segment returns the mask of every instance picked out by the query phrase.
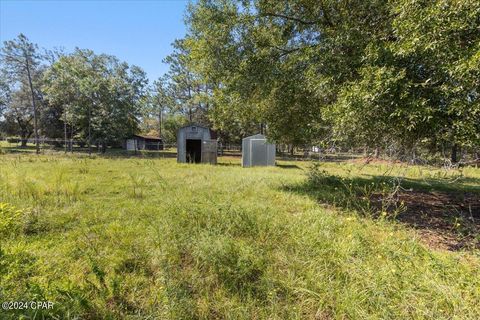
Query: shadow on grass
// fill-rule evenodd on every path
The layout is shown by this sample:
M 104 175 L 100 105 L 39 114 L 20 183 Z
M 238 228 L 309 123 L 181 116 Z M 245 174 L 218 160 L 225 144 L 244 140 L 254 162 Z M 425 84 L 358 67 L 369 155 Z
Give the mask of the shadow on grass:
M 35 147 L 31 146 L 23 147 L 13 146 L 15 147 L 9 146 L 2 146 L 0 149 L 1 152 L 10 153 L 35 153 Z
M 480 191 L 480 178 L 467 177 L 463 177 L 459 179 L 461 183 L 467 183 L 477 185 L 475 186 L 471 186 L 469 187 L 474 188 Z
M 166 151 L 137 151 L 137 152 L 122 150 L 117 150 L 115 151 L 108 151 L 104 154 L 100 153 L 94 153 L 98 156 L 108 158 L 177 158 L 176 152 Z
M 305 161 L 315 160 L 325 162 L 330 162 L 335 163 L 340 162 L 351 161 L 357 159 L 362 157 L 358 155 L 336 153 L 338 154 L 330 153 L 327 154 L 323 153 L 319 155 L 317 154 L 311 154 L 307 155 L 303 154 L 297 154 L 293 155 L 285 153 L 277 153 L 277 158 L 282 160 L 289 161 L 298 161 L 307 160 Z
M 100 152 L 97 148 L 92 148 L 92 156 L 107 158 L 176 158 L 177 156 L 176 151 L 160 150 L 162 151 L 150 150 L 144 150 L 135 152 L 133 151 L 128 151 L 124 149 L 107 149 L 105 153 Z M 68 150 L 65 154 L 65 149 L 58 147 L 50 147 L 48 148 L 41 148 L 40 153 L 45 154 L 69 155 L 73 154 L 78 155 L 88 155 L 88 148 L 82 147 L 83 148 L 77 147 L 72 152 Z M 4 146 L 0 148 L 1 152 L 14 154 L 34 154 L 36 150 L 34 146 L 30 145 L 26 147 L 10 146 Z
M 242 155 L 242 153 L 238 151 L 224 151 L 220 153 L 220 156 L 231 157 L 241 157 Z
M 284 169 L 302 169 L 299 166 L 290 164 L 276 164 L 277 167 Z
M 449 250 L 480 249 L 480 191 L 478 187 L 462 184 L 463 180 L 459 179 L 454 183 L 433 179 L 426 180 L 404 179 L 399 180 L 392 176 L 348 177 L 348 178 L 331 175 L 324 171 L 312 170 L 309 174 L 309 179 L 303 183 L 283 186 L 282 190 L 308 196 L 320 203 L 348 211 L 354 211 L 363 216 L 375 219 L 391 219 L 407 226 L 418 230 L 422 240 L 432 247 Z
M 447 179 L 435 179 L 431 178 L 425 179 L 421 179 L 401 178 L 401 184 L 402 188 L 407 189 L 413 189 L 414 191 L 435 192 L 474 192 L 472 193 L 480 192 L 480 179 L 476 178 L 468 177 L 457 177 L 459 178 Z M 390 181 L 396 177 L 390 176 L 383 176 L 367 175 L 371 177 L 371 181 L 377 182 L 385 180 Z
M 235 167 L 240 167 L 241 165 L 240 163 L 234 162 L 218 162 L 217 164 L 218 166 Z

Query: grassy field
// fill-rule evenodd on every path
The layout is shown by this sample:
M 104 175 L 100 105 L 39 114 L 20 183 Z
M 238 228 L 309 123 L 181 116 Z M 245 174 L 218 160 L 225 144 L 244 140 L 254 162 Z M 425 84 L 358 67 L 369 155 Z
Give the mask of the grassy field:
M 480 191 L 480 169 L 468 168 L 446 172 L 439 169 L 382 164 L 326 163 L 311 171 L 309 162 L 280 162 L 278 167 L 242 169 L 238 158 L 221 158 L 218 166 L 177 164 L 174 159 L 164 159 L 49 155 L 3 154 L 0 158 L 0 301 L 42 300 L 55 302 L 53 310 L 0 311 L 0 318 L 26 318 L 138 319 L 480 319 L 480 256 L 477 250 L 446 251 L 426 246 L 413 229 L 391 217 L 396 211 L 379 209 L 380 215 L 370 214 L 370 202 L 349 198 L 349 192 L 358 194 L 361 189 L 369 197 L 401 173 L 405 187 L 449 193 L 460 191 L 477 197 Z

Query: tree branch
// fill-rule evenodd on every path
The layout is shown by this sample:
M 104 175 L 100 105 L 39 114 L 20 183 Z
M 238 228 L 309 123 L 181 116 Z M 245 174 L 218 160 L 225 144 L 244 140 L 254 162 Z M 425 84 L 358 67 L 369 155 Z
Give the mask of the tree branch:
M 270 47 L 279 51 L 281 51 L 281 53 L 279 57 L 282 57 L 294 52 L 303 50 L 316 47 L 320 44 L 314 44 L 310 45 L 301 47 L 298 47 L 287 49 L 276 46 L 270 46 Z
M 327 10 L 325 9 L 325 5 L 323 1 L 320 1 L 320 5 L 322 9 L 322 11 L 323 17 L 325 21 L 328 26 L 333 27 L 333 24 L 328 14 L 327 15 Z
M 286 15 L 268 12 L 261 14 L 266 17 L 275 17 L 293 21 L 297 22 L 301 24 L 309 25 L 313 25 L 318 23 L 321 21 L 319 20 L 311 21 L 307 21 L 300 18 L 288 16 Z

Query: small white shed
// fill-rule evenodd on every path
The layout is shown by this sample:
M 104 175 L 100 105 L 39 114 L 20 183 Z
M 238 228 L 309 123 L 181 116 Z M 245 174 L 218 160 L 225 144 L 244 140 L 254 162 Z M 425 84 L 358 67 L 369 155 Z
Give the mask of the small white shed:
M 242 167 L 265 166 L 275 166 L 276 148 L 275 144 L 269 143 L 264 135 L 258 134 L 251 136 L 247 137 L 242 140 Z
M 206 127 L 193 124 L 191 125 L 185 126 L 179 129 L 177 133 L 177 162 L 182 163 L 204 163 L 217 164 L 217 142 L 215 132 Z

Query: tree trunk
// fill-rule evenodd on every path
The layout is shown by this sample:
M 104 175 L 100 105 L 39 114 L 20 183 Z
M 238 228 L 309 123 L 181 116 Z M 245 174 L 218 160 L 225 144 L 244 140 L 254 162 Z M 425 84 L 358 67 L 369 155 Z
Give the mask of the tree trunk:
M 162 108 L 160 108 L 159 117 L 159 136 L 161 139 L 162 135 L 162 132 L 163 112 Z
M 67 151 L 67 124 L 66 113 L 64 110 L 64 152 L 66 155 Z
M 457 157 L 458 149 L 458 145 L 456 144 L 454 144 L 452 148 L 451 157 L 451 162 L 453 163 L 457 163 L 458 161 Z
M 20 136 L 21 148 L 26 148 L 28 143 L 28 140 L 32 134 L 32 133 L 29 132 L 25 130 L 23 130 L 20 132 Z
M 89 104 L 88 117 L 88 153 L 90 157 L 91 155 L 91 107 Z
M 380 148 L 376 147 L 374 151 L 374 158 L 378 159 L 380 155 Z
M 35 95 L 33 87 L 33 85 L 30 72 L 29 60 L 28 56 L 25 56 L 27 73 L 32 99 L 33 114 L 34 120 L 34 131 L 35 137 L 36 153 L 39 154 L 40 152 L 39 137 L 38 133 L 37 116 L 37 110 L 35 100 Z
M 70 151 L 73 155 L 73 145 L 74 131 L 74 127 L 72 122 L 70 129 L 71 130 L 70 135 Z

